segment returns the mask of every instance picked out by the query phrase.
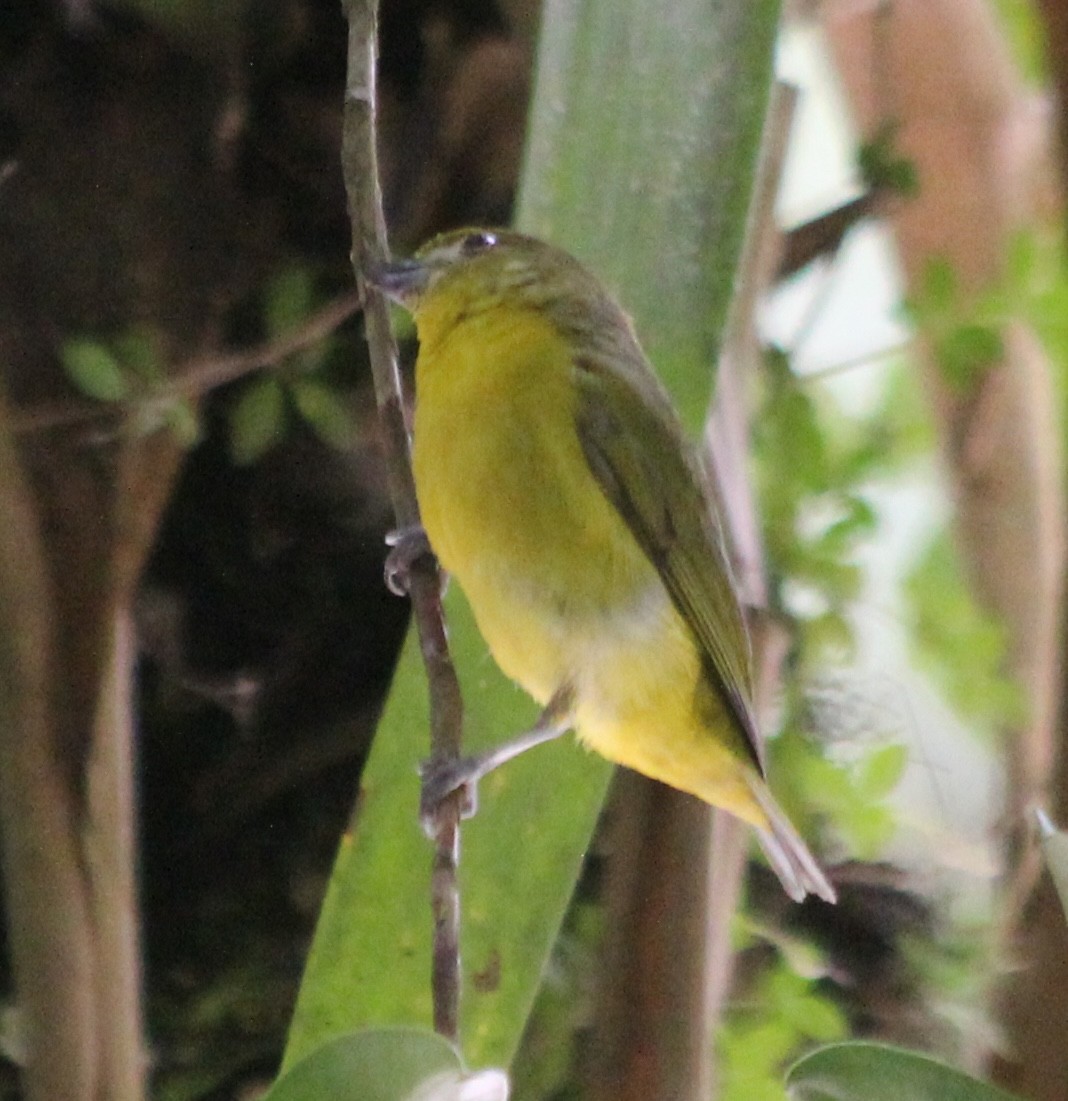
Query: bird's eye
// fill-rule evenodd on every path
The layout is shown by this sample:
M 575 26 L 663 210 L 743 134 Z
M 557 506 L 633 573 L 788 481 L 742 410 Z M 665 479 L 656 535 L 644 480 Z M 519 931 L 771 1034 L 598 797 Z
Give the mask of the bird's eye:
M 462 242 L 462 251 L 465 256 L 471 256 L 491 248 L 497 244 L 498 239 L 495 234 L 487 232 L 477 232 L 467 235 Z

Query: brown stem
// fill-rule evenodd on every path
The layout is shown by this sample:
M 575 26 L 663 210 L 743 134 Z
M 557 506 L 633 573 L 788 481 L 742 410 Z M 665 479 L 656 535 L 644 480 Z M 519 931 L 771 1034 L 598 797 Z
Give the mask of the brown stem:
M 708 905 L 710 860 L 710 808 L 695 798 L 629 771 L 617 772 L 607 815 L 606 849 L 617 857 L 610 861 L 605 892 L 607 933 L 602 946 L 601 987 L 597 1001 L 598 1013 L 585 1094 L 591 1101 L 637 1101 L 655 1097 L 686 1101 L 711 1097 L 709 1047 L 712 1034 L 702 1008 L 707 1004 Z
M 141 1005 L 141 967 L 136 875 L 134 728 L 130 681 L 136 664 L 136 644 L 129 605 L 117 607 L 110 629 L 110 661 L 101 685 L 86 775 L 86 807 L 83 848 L 89 870 L 90 903 L 94 926 L 96 958 L 95 990 L 98 1019 L 110 1022 L 100 1033 L 101 1081 L 107 1084 L 108 1101 L 137 1101 L 144 1096 L 146 1056 L 142 1040 Z
M 92 929 L 78 838 L 79 813 L 53 715 L 57 620 L 42 538 L 30 488 L 10 432 L 0 427 L 0 604 L 4 618 L 0 634 L 0 834 L 12 960 L 26 1036 L 23 1088 L 27 1101 L 83 1101 L 94 1096 L 99 1078 Z
M 796 226 L 784 235 L 779 263 L 775 276 L 777 280 L 786 280 L 820 257 L 833 258 L 840 248 L 848 232 L 863 220 L 885 214 L 891 205 L 889 193 L 879 190 L 871 190 L 809 221 Z
M 353 233 L 352 261 L 365 306 L 365 326 L 386 455 L 390 491 L 399 528 L 417 527 L 419 520 L 396 349 L 385 298 L 364 280 L 365 271 L 388 256 L 377 163 L 376 123 L 377 3 L 373 0 L 350 0 L 347 6 L 349 39 L 342 147 L 342 163 Z M 459 896 L 456 871 L 459 851 L 459 794 L 445 805 L 437 821 L 431 889 L 433 920 L 432 986 L 435 1030 L 453 1041 L 458 1039 L 459 987 Z M 445 758 L 458 758 L 461 744 L 462 710 L 458 681 L 449 655 L 441 599 L 440 575 L 436 562 L 425 556 L 412 564 L 408 586 L 429 684 L 432 755 Z

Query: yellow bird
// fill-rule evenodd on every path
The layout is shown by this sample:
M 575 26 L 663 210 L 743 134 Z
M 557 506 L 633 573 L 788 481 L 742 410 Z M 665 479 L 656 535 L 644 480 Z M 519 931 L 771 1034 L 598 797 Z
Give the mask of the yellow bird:
M 413 314 L 418 334 L 413 463 L 422 524 L 441 565 L 461 584 L 496 663 L 546 708 L 534 729 L 447 776 L 438 794 L 474 780 L 522 750 L 570 729 L 601 755 L 725 809 L 752 825 L 787 894 L 800 901 L 809 891 L 834 902 L 834 890 L 765 784 L 761 741 L 752 707 L 751 649 L 704 470 L 624 313 L 590 271 L 564 251 L 514 231 L 473 229 L 443 234 L 420 249 L 414 259 L 381 265 L 369 280 Z

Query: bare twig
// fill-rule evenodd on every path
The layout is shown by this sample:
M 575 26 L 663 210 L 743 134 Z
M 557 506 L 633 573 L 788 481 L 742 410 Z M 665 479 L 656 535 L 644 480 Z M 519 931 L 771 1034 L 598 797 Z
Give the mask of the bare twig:
M 811 220 L 795 227 L 784 235 L 775 278 L 778 282 L 789 278 L 817 259 L 823 257 L 830 258 L 837 254 L 847 234 L 857 225 L 866 219 L 887 214 L 892 210 L 895 194 L 886 188 L 870 190 Z
M 309 317 L 305 323 L 293 332 L 244 352 L 229 355 L 194 358 L 176 368 L 166 383 L 148 392 L 142 400 L 158 405 L 171 399 L 196 397 L 259 370 L 276 367 L 289 357 L 326 338 L 361 307 L 361 298 L 355 291 L 337 298 Z M 105 420 L 126 409 L 125 404 L 83 401 L 46 404 L 14 410 L 9 414 L 10 430 L 19 435 Z
M 365 306 L 365 326 L 386 453 L 390 490 L 398 526 L 405 530 L 420 524 L 395 344 L 385 298 L 365 281 L 364 272 L 388 255 L 377 166 L 376 124 L 377 0 L 348 0 L 349 40 L 342 151 L 343 169 L 353 233 L 352 261 Z M 459 897 L 456 874 L 459 849 L 459 792 L 438 815 L 430 895 L 434 925 L 432 976 L 435 1030 L 454 1041 L 458 1038 L 459 979 Z M 462 709 L 458 683 L 448 650 L 440 593 L 438 564 L 426 556 L 412 563 L 409 590 L 429 684 L 432 755 L 446 759 L 460 756 Z
M 361 307 L 362 300 L 358 293 L 350 292 L 335 299 L 309 317 L 305 323 L 292 332 L 245 352 L 227 356 L 195 359 L 178 368 L 171 385 L 176 396 L 195 397 L 259 370 L 277 366 L 291 356 L 329 336 Z
M 814 384 L 837 378 L 856 370 L 869 367 L 905 356 L 915 350 L 915 342 L 911 337 L 898 343 L 865 352 L 830 365 L 826 367 L 797 376 L 797 380 L 800 385 Z

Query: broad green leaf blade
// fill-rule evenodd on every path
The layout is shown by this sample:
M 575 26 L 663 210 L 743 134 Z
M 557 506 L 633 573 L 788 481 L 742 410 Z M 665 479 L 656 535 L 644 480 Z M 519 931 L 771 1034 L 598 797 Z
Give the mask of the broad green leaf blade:
M 941 1101 L 1015 1101 L 1013 1095 L 973 1078 L 926 1055 L 886 1045 L 856 1042 L 831 1045 L 818 1050 L 798 1061 L 789 1071 L 786 1080 L 787 1092 L 793 1101 Z
M 441 1037 L 430 1031 L 406 1028 L 368 1030 L 342 1035 L 315 1049 L 286 1072 L 272 1087 L 263 1101 L 410 1101 L 423 1084 L 440 1076 L 450 1075 L 458 1079 L 462 1073 L 461 1061 L 453 1048 Z
M 640 338 L 691 434 L 703 427 L 742 242 L 770 88 L 779 0 L 672 0 L 666 4 L 637 0 L 544 0 L 537 73 L 517 219 L 519 228 L 556 242 L 581 258 L 606 281 L 634 320 Z M 534 1015 L 535 1044 L 526 1045 L 515 1068 L 517 1089 L 532 1097 L 568 1092 L 564 1081 L 546 1081 L 546 1050 L 560 1051 L 572 1045 L 574 1018 L 559 990 L 545 990 Z M 568 1059 L 556 1057 L 557 1073 L 566 1075 Z M 585 943 L 590 947 L 596 935 L 586 922 Z
M 779 5 L 778 0 L 672 0 L 669 4 L 636 0 L 547 0 L 543 7 L 534 102 L 518 209 L 519 227 L 569 248 L 606 280 L 635 320 L 641 341 L 669 388 L 691 432 L 703 424 L 745 224 L 769 90 Z
M 370 1024 L 431 1023 L 429 875 L 432 851 L 418 824 L 418 762 L 428 754 L 428 692 L 415 634 L 406 643 L 364 776 L 355 831 L 343 842 L 320 919 L 297 1004 L 286 1056 L 287 1066 L 330 1036 Z M 528 1013 L 550 946 L 561 921 L 611 772 L 606 762 L 581 750 L 570 736 L 517 759 L 482 781 L 478 815 L 463 827 L 461 865 L 463 993 L 462 1035 L 464 1054 L 475 1065 L 508 1065 Z M 463 599 L 454 586 L 446 602 L 451 639 L 467 706 L 465 745 L 472 750 L 501 741 L 532 723 L 536 708 L 494 667 Z

